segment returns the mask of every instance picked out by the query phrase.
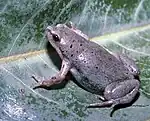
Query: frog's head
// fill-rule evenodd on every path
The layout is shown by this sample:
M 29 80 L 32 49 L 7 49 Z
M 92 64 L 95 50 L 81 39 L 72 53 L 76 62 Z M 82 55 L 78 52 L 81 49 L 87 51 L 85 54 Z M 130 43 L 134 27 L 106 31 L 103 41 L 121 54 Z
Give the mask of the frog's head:
M 54 48 L 59 47 L 62 45 L 64 45 L 68 44 L 70 39 L 72 38 L 73 34 L 73 32 L 69 30 L 71 29 L 64 24 L 58 24 L 57 26 L 51 27 L 53 26 L 48 26 L 46 29 L 46 34 L 49 41 L 52 45 Z
M 46 33 L 48 40 L 51 44 L 56 50 L 59 54 L 64 50 L 67 49 L 68 46 L 74 42 L 74 43 L 81 38 L 86 39 L 87 39 L 89 38 L 78 29 L 75 28 L 72 23 L 68 24 L 59 24 L 53 27 L 52 26 L 48 26 L 46 30 Z
M 75 32 L 71 31 L 70 27 L 66 26 L 68 25 L 62 24 L 58 24 L 58 25 L 51 27 L 53 26 L 48 26 L 46 29 L 46 35 L 48 39 L 48 40 L 50 43 L 56 50 L 61 57 L 62 57 L 62 48 L 66 48 L 71 42 L 74 37 L 74 33 Z

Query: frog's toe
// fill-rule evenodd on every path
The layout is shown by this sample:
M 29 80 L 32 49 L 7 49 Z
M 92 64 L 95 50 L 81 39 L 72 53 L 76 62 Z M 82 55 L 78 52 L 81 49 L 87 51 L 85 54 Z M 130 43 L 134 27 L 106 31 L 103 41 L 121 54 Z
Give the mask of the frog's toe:
M 43 78 L 37 76 L 33 74 L 31 77 L 32 78 L 38 83 L 42 80 L 45 80 L 43 76 Z
M 36 86 L 33 87 L 33 90 L 40 88 L 45 88 L 46 87 L 43 83 L 42 81 L 38 81 L 36 85 Z
M 106 107 L 110 107 L 113 103 L 113 101 L 111 100 L 109 101 L 108 101 L 100 103 L 95 103 L 91 104 L 88 106 L 86 107 L 89 108 L 97 108 Z
M 36 85 L 38 86 L 34 86 L 32 89 L 34 90 L 38 88 L 41 88 L 41 85 Z
M 102 96 L 98 95 L 97 98 L 102 101 L 106 101 L 106 99 Z

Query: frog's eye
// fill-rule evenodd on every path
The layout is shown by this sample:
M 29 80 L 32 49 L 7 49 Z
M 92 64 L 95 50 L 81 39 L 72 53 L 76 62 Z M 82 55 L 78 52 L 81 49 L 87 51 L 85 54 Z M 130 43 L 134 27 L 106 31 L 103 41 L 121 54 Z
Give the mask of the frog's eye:
M 59 37 L 57 36 L 59 35 L 53 34 L 52 36 L 55 42 L 56 41 L 60 41 Z

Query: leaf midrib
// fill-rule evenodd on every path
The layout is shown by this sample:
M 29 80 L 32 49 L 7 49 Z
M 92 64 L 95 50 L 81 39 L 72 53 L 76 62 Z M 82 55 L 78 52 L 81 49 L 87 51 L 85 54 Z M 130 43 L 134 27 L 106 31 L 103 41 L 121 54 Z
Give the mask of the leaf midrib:
M 98 41 L 105 41 L 114 39 L 113 40 L 113 41 L 117 41 L 120 37 L 126 36 L 130 34 L 134 34 L 132 33 L 137 32 L 143 31 L 149 29 L 150 29 L 150 24 L 146 24 L 142 26 L 138 26 L 133 28 L 123 30 L 119 32 L 105 34 L 101 36 L 94 37 L 89 40 L 97 42 Z M 29 52 L 21 54 L 10 56 L 0 58 L 0 63 L 3 63 L 15 61 L 21 59 L 25 59 L 25 58 L 34 56 L 45 53 L 46 52 L 45 48 L 44 50 Z

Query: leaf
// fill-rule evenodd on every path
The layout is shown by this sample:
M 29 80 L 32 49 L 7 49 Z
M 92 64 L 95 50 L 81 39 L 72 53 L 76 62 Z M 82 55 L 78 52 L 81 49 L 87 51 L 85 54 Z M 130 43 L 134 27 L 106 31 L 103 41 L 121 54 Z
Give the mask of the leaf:
M 150 44 L 149 40 L 150 30 L 149 19 L 150 5 L 150 1 L 146 0 L 111 0 L 113 1 L 105 0 L 101 1 L 97 0 L 64 0 L 42 0 L 44 1 L 36 0 L 16 0 L 6 1 L 0 0 L 0 16 L 1 22 L 0 43 L 0 56 L 2 57 L 0 60 L 0 117 L 1 120 L 9 120 L 13 121 L 17 120 L 26 121 L 30 120 L 37 121 L 80 120 L 90 121 L 109 120 L 128 120 L 132 121 L 139 120 L 143 121 L 149 119 L 150 109 L 149 105 L 150 105 L 150 85 L 149 81 L 150 77 L 149 75 L 150 71 Z M 35 90 L 32 89 L 36 83 L 31 77 L 34 74 L 41 78 L 43 77 L 47 78 L 57 74 L 61 63 L 60 59 L 53 49 L 48 45 L 45 36 L 44 29 L 49 25 L 53 25 L 66 22 L 71 20 L 85 33 L 94 38 L 90 39 L 103 46 L 110 51 L 124 53 L 134 59 L 138 65 L 141 71 L 141 88 L 140 90 L 141 94 L 139 99 L 133 105 L 142 105 L 145 107 L 136 107 L 132 106 L 124 109 L 117 110 L 111 118 L 110 115 L 111 110 L 109 108 L 97 109 L 86 109 L 85 107 L 89 104 L 95 102 L 99 102 L 96 95 L 94 95 L 82 89 L 70 80 L 67 84 L 63 84 L 50 90 L 45 90 L 41 89 Z M 47 47 L 49 48 L 49 53 L 44 50 Z

